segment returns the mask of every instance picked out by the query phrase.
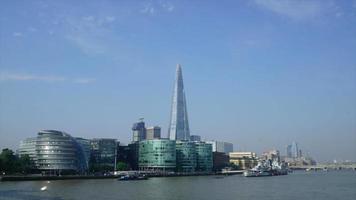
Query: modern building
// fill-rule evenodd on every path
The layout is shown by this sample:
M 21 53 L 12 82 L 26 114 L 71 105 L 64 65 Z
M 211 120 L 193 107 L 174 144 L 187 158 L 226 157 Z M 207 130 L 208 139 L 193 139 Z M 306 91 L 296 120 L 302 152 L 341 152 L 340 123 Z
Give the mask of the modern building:
M 152 126 L 154 127 L 150 127 L 146 128 L 146 139 L 149 140 L 156 139 L 160 139 L 161 137 L 161 127 L 157 126 Z
M 232 163 L 236 165 L 241 169 L 249 169 L 254 167 L 258 164 L 258 160 L 255 152 L 230 152 L 229 155 L 230 163 Z
M 218 172 L 216 171 L 220 171 L 224 168 L 228 166 L 229 166 L 229 158 L 228 154 L 227 154 L 223 152 L 213 152 L 213 171 Z
M 175 171 L 176 167 L 176 145 L 175 141 L 166 139 L 156 139 L 152 140 L 144 140 L 139 143 L 139 170 L 165 171 Z
M 75 138 L 76 140 L 81 146 L 84 152 L 85 157 L 86 161 L 87 168 L 89 168 L 89 164 L 91 153 L 91 149 L 90 140 L 82 138 L 77 138 L 79 137 Z
M 100 171 L 113 170 L 115 167 L 115 161 L 117 146 L 117 141 L 116 139 L 104 138 L 95 138 L 90 141 L 91 149 L 91 158 L 90 163 L 94 171 Z
M 171 113 L 169 129 L 168 133 L 170 141 L 171 140 L 190 140 L 190 131 L 189 127 L 188 118 L 187 108 L 185 94 L 183 82 L 182 70 L 180 65 L 178 63 L 176 70 L 176 76 L 172 101 Z
M 204 142 L 195 142 L 196 155 L 197 159 L 197 166 L 196 171 L 207 172 L 211 172 L 213 167 L 213 160 L 212 149 L 212 145 Z
M 139 142 L 132 142 L 132 143 L 128 145 L 129 151 L 128 159 L 128 163 L 130 167 L 130 169 L 134 170 L 138 170 L 139 168 L 139 149 L 140 145 Z
M 190 138 L 191 141 L 201 141 L 201 136 L 197 135 L 191 135 Z
M 215 152 L 222 152 L 228 154 L 231 152 L 233 152 L 233 144 L 231 143 L 219 141 L 207 141 L 205 142 L 212 145 L 212 151 Z
M 35 168 L 45 173 L 55 174 L 78 173 L 84 173 L 87 169 L 87 162 L 84 151 L 82 147 L 77 140 L 70 135 L 66 133 L 61 131 L 51 130 L 43 130 L 38 133 L 37 138 L 30 138 L 25 140 L 21 142 L 19 152 L 20 155 L 28 154 L 35 164 Z
M 32 168 L 34 169 L 36 168 L 36 164 L 35 166 L 37 160 L 36 149 L 36 143 L 37 139 L 36 137 L 34 138 L 27 138 L 24 140 L 20 141 L 20 143 L 18 151 L 19 156 L 28 155 L 31 160 L 33 163 L 33 164 Z
M 186 141 L 176 141 L 176 171 L 179 172 L 194 172 L 197 166 L 197 160 L 195 144 L 194 142 Z
M 131 141 L 135 142 L 138 142 L 146 139 L 146 132 L 145 123 L 142 118 L 141 118 L 139 122 L 133 124 L 132 130 L 133 132 L 133 140 Z

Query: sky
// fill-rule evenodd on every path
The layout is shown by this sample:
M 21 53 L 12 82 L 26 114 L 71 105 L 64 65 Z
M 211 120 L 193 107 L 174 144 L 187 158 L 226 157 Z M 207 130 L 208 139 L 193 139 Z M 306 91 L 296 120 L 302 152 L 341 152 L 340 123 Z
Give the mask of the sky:
M 214 140 L 232 142 L 236 151 L 253 151 L 258 153 L 277 148 L 285 155 L 287 145 L 296 140 L 303 152 L 320 161 L 345 160 L 356 160 L 356 1 L 328 0 L 258 0 L 212 1 L 165 0 L 151 1 L 69 1 L 16 0 L 0 2 L 0 148 L 17 148 L 21 139 L 35 136 L 39 130 L 46 129 L 62 130 L 76 137 L 93 138 L 116 138 L 123 143 L 128 144 L 132 138 L 131 127 L 142 116 L 148 126 L 158 125 L 162 127 L 162 136 L 167 136 L 176 64 L 182 65 L 191 134 L 201 135 L 204 140 Z

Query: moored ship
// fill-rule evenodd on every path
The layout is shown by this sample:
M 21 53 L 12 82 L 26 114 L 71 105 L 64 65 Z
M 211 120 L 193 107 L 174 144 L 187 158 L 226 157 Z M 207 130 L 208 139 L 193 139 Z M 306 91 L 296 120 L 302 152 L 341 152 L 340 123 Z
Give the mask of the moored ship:
M 268 176 L 287 175 L 288 173 L 288 168 L 286 164 L 284 163 L 279 163 L 279 162 L 275 160 L 275 161 L 268 160 L 266 161 L 260 161 L 254 168 L 244 171 L 243 175 L 246 177 L 257 177 Z

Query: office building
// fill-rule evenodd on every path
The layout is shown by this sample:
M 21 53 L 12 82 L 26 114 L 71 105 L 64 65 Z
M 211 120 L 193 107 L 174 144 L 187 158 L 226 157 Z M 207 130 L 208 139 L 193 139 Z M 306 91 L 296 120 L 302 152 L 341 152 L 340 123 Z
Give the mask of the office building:
M 196 171 L 205 172 L 211 172 L 213 167 L 213 160 L 212 149 L 212 145 L 204 142 L 195 142 L 196 155 L 197 159 L 197 166 Z
M 150 127 L 146 128 L 146 139 L 149 140 L 156 139 L 160 139 L 161 137 L 161 128 L 158 126 L 152 126 L 154 127 Z
M 219 141 L 206 141 L 206 143 L 208 143 L 212 145 L 212 151 L 215 152 L 222 152 L 228 154 L 231 152 L 233 152 L 233 144 L 231 143 Z
M 37 138 L 30 138 L 25 140 L 21 142 L 19 152 L 20 155 L 24 155 L 27 154 L 33 160 L 35 164 L 34 168 L 39 170 L 47 174 L 63 174 L 84 173 L 87 169 L 87 162 L 84 151 L 82 147 L 77 140 L 70 135 L 64 132 L 53 130 L 43 130 L 38 133 Z
M 139 142 L 139 170 L 162 171 L 175 171 L 176 167 L 176 145 L 175 141 L 166 139 L 156 139 L 152 140 L 146 140 Z
M 140 145 L 139 142 L 132 142 L 132 143 L 128 145 L 129 150 L 128 161 L 130 168 L 130 169 L 134 170 L 138 170 L 139 168 L 139 149 Z
M 213 152 L 213 171 L 218 172 L 216 171 L 220 171 L 224 168 L 228 166 L 229 166 L 229 158 L 228 154 L 227 154 L 223 152 Z
M 135 142 L 138 142 L 146 139 L 146 132 L 145 123 L 142 118 L 141 120 L 140 118 L 140 121 L 136 123 L 134 123 L 132 128 L 133 134 L 133 140 L 131 141 Z
M 229 155 L 230 163 L 232 163 L 236 165 L 241 169 L 250 169 L 254 167 L 258 164 L 258 160 L 255 152 L 230 152 Z
M 176 141 L 176 171 L 179 172 L 194 172 L 197 166 L 197 159 L 196 154 L 195 143 L 188 141 Z
M 102 138 L 95 138 L 90 141 L 91 149 L 91 158 L 90 163 L 92 167 L 95 171 L 103 171 L 112 170 L 114 169 L 116 153 L 117 143 L 116 139 Z
M 173 97 L 172 100 L 171 113 L 168 136 L 169 135 L 169 140 L 190 140 L 190 134 L 187 109 L 185 94 L 183 82 L 182 70 L 180 65 L 178 63 L 176 70 L 176 77 L 175 81 Z

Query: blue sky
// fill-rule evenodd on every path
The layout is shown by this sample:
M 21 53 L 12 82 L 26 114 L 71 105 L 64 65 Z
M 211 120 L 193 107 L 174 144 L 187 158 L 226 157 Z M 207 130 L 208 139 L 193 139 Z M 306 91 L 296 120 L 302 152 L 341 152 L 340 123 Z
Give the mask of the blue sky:
M 65 131 L 73 135 L 89 138 L 98 137 L 116 138 L 125 143 L 131 140 L 131 125 L 142 116 L 148 125 L 161 125 L 163 136 L 167 135 L 171 99 L 176 63 L 182 64 L 186 91 L 191 132 L 205 138 L 233 142 L 236 150 L 261 152 L 275 147 L 285 154 L 285 146 L 293 141 L 297 141 L 303 150 L 319 160 L 348 159 L 356 161 L 356 1 L 317 0 L 313 1 L 273 0 L 226 1 L 26 1 L 1 1 L 0 17 L 0 147 L 17 148 L 19 140 L 36 135 L 40 129 L 56 129 Z

